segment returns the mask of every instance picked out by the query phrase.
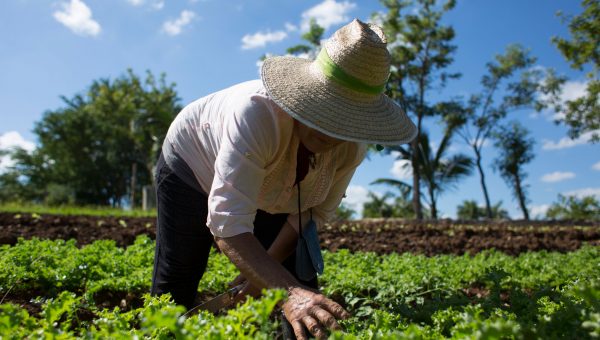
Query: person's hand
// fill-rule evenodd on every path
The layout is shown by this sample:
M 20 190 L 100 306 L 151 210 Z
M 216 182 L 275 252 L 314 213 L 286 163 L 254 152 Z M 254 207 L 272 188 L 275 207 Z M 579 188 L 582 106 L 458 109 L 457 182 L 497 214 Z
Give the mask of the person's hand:
M 239 285 L 240 284 L 246 281 L 245 277 L 241 274 L 239 274 L 234 280 L 228 283 L 228 287 L 231 288 L 232 288 Z
M 244 284 L 242 288 L 233 298 L 234 304 L 236 304 L 245 300 L 247 296 L 258 297 L 261 295 L 261 290 L 257 288 L 248 282 L 242 274 L 239 274 L 235 279 L 228 284 L 229 288 L 232 288 L 241 284 Z
M 326 329 L 340 330 L 341 328 L 335 319 L 346 319 L 351 315 L 340 306 L 340 305 L 321 294 L 302 288 L 294 288 L 289 291 L 288 300 L 283 304 L 282 308 L 286 317 L 292 326 L 297 339 L 302 340 L 308 339 L 308 334 L 305 333 L 305 328 L 313 335 L 319 339 L 323 339 L 327 337 Z

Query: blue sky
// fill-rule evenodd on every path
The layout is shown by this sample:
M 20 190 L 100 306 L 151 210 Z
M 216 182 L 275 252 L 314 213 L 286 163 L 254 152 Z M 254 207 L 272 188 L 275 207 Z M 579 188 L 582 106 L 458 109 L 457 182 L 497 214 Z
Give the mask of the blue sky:
M 166 72 L 168 81 L 174 82 L 183 104 L 238 82 L 258 78 L 257 60 L 265 53 L 284 54 L 287 47 L 297 44 L 308 19 L 313 16 L 326 28 L 325 37 L 355 17 L 367 21 L 373 12 L 383 10 L 378 1 L 328 0 L 301 1 L 297 0 L 173 0 L 4 0 L 0 5 L 0 148 L 20 145 L 30 149 L 36 146 L 35 136 L 31 131 L 44 112 L 63 106 L 59 96 L 70 97 L 85 90 L 94 79 L 119 77 L 129 67 L 139 74 L 149 69 L 155 74 Z M 444 17 L 444 22 L 455 27 L 458 50 L 449 70 L 462 73 L 462 79 L 451 81 L 445 90 L 430 92 L 430 100 L 468 94 L 479 90 L 479 82 L 485 70 L 485 63 L 511 43 L 519 43 L 528 48 L 538 59 L 538 66 L 553 68 L 570 79 L 563 94 L 566 99 L 581 96 L 585 83 L 584 73 L 570 69 L 550 40 L 552 36 L 568 36 L 567 28 L 556 15 L 557 10 L 572 14 L 580 13 L 579 1 L 570 0 L 514 0 L 492 1 L 459 0 L 455 9 Z M 543 212 L 560 194 L 591 194 L 600 198 L 600 144 L 586 143 L 586 136 L 573 142 L 566 137 L 566 128 L 553 124 L 551 111 L 539 114 L 523 111 L 514 113 L 508 118 L 521 121 L 531 132 L 536 141 L 534 161 L 527 165 L 530 205 L 533 215 Z M 374 155 L 359 167 L 348 191 L 347 203 L 356 208 L 363 202 L 368 189 L 382 194 L 388 188 L 368 185 L 376 178 L 390 177 L 403 178 L 393 157 Z M 513 218 L 521 215 L 508 187 L 489 165 L 497 152 L 489 145 L 483 152 L 487 180 L 492 201 L 501 201 Z M 478 177 L 473 175 L 442 196 L 438 205 L 444 217 L 455 216 L 456 206 L 466 199 L 483 200 Z M 425 126 L 432 134 L 433 143 L 440 138 L 436 121 L 428 120 Z M 456 140 L 456 151 L 469 154 L 469 149 Z

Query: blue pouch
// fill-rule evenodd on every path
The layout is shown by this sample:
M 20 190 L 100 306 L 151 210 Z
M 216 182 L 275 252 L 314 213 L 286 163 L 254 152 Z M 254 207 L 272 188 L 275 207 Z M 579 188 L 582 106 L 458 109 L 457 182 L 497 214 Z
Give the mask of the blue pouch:
M 313 279 L 317 274 L 321 275 L 323 273 L 324 265 L 323 259 L 320 247 L 320 242 L 318 236 L 316 223 L 311 219 L 308 224 L 301 229 L 301 235 L 299 235 L 296 251 L 296 273 L 301 280 L 308 281 Z

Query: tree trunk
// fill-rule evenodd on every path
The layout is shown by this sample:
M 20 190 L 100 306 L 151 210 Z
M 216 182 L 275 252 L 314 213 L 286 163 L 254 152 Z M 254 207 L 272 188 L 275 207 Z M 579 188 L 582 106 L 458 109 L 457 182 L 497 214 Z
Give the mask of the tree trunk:
M 131 180 L 130 197 L 130 201 L 131 209 L 134 209 L 135 205 L 135 193 L 136 185 L 137 167 L 137 163 L 133 162 L 135 163 L 132 163 L 131 174 Z
M 423 218 L 420 196 L 420 182 L 419 163 L 417 158 L 418 156 L 418 141 L 420 133 L 418 133 L 416 138 L 411 142 L 412 154 L 411 161 L 413 172 L 413 196 L 412 203 L 414 212 L 417 220 L 422 220 Z
M 153 187 L 154 186 L 156 185 L 155 180 L 155 166 L 156 166 L 155 162 L 148 162 L 150 163 L 146 163 L 146 170 L 147 170 L 150 177 L 150 183 Z
M 530 219 L 526 205 L 524 193 L 522 189 L 520 176 L 517 174 L 515 174 L 515 190 L 519 201 L 520 207 L 523 213 L 525 221 Z
M 430 186 L 429 190 L 429 194 L 431 202 L 431 218 L 435 220 L 437 220 L 437 206 L 435 195 L 433 190 Z
M 411 144 L 412 152 L 413 182 L 413 207 L 415 212 L 415 216 L 418 221 L 423 219 L 422 207 L 420 197 L 420 165 L 419 159 L 420 155 L 419 148 L 420 137 L 423 115 L 425 86 L 424 81 L 424 77 L 419 78 L 419 103 L 416 114 L 417 116 L 417 135 Z
M 476 163 L 480 177 L 480 183 L 483 191 L 486 207 L 486 212 L 488 220 L 493 218 L 490 200 L 485 181 L 485 177 L 482 166 L 481 161 L 481 155 L 479 151 L 475 147 L 474 149 L 476 156 Z

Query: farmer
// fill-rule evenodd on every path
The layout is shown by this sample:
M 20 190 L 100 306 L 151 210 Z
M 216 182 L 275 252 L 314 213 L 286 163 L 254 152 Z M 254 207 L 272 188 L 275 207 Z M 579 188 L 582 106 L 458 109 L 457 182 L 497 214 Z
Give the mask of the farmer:
M 349 315 L 342 307 L 318 292 L 316 279 L 298 280 L 295 254 L 300 226 L 312 220 L 319 227 L 334 215 L 355 170 L 366 154 L 366 143 L 399 144 L 409 142 L 416 134 L 415 126 L 401 109 L 383 93 L 390 69 L 390 59 L 384 34 L 379 27 L 355 20 L 340 29 L 327 41 L 315 61 L 292 57 L 275 57 L 265 60 L 261 72 L 261 79 L 242 83 L 198 99 L 185 107 L 169 128 L 157 166 L 158 220 L 152 294 L 171 293 L 176 303 L 190 308 L 194 307 L 198 284 L 206 268 L 209 251 L 214 240 L 220 249 L 237 267 L 242 275 L 235 281 L 248 283 L 242 295 L 265 288 L 287 289 L 288 297 L 281 307 L 299 339 L 306 338 L 303 327 L 317 337 L 324 337 L 326 328 L 338 328 L 336 320 Z

